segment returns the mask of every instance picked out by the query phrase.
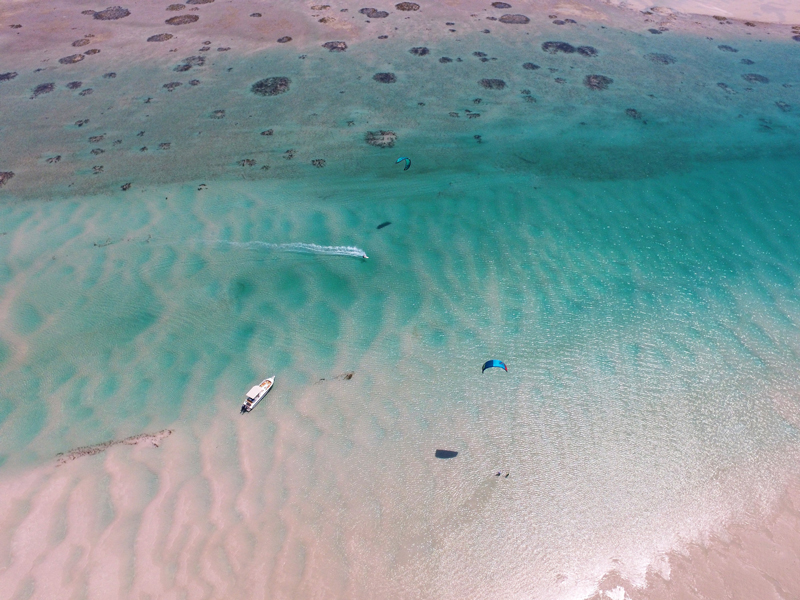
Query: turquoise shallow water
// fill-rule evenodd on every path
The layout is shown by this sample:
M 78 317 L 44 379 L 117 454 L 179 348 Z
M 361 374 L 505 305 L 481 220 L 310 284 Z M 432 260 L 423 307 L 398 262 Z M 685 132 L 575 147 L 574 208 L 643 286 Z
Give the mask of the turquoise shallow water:
M 13 118 L 2 125 L 7 138 L 23 140 L 0 149 L 3 165 L 22 156 L 0 204 L 0 477 L 10 507 L 0 526 L 0 582 L 20 597 L 42 597 L 47 589 L 37 569 L 60 573 L 74 596 L 233 597 L 584 598 L 611 568 L 636 580 L 667 551 L 708 535 L 730 520 L 756 520 L 797 472 L 800 240 L 795 49 L 783 40 L 715 39 L 682 30 L 660 37 L 592 24 L 568 33 L 547 22 L 530 36 L 467 34 L 457 41 L 430 38 L 431 55 L 411 56 L 406 39 L 353 44 L 346 54 L 332 54 L 311 45 L 248 54 L 218 54 L 190 72 L 204 83 L 167 92 L 177 54 L 145 64 L 119 64 L 116 78 L 101 78 L 108 65 L 77 65 L 96 93 L 35 98 L 38 119 L 29 120 L 33 71 L 1 84 Z M 168 428 L 176 432 L 157 449 L 120 446 L 55 469 L 54 456 L 69 449 Z M 291 93 L 265 100 L 247 92 L 254 79 L 279 73 L 293 78 Z M 242 393 L 263 377 L 274 374 L 277 386 L 251 415 L 238 416 Z M 556 32 L 574 44 L 595 44 L 599 57 L 549 55 L 539 47 Z M 399 135 L 393 150 L 367 146 L 365 132 L 390 128 Z M 580 81 L 600 71 L 615 80 L 608 90 L 588 90 Z M 502 93 L 475 85 L 489 75 L 509 82 Z M 373 71 L 396 72 L 397 84 L 369 83 Z M 505 360 L 510 372 L 479 370 L 489 357 Z M 645 58 L 651 52 L 669 53 L 676 61 L 664 65 Z M 452 461 L 433 458 L 439 447 L 460 452 Z M 413 158 L 409 172 L 394 163 L 401 154 Z M 750 70 L 771 82 L 744 82 Z M 440 54 L 464 60 L 440 64 Z M 727 40 L 739 53 L 716 48 Z

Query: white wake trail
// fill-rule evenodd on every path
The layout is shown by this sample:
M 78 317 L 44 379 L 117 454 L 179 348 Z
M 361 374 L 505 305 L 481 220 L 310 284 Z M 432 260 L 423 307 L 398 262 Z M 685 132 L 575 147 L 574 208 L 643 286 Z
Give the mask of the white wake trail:
M 336 256 L 347 256 L 359 258 L 367 257 L 365 251 L 355 246 L 326 246 L 310 243 L 304 243 L 300 242 L 279 244 L 260 241 L 239 242 L 223 241 L 216 241 L 208 243 L 222 244 L 247 249 L 266 250 L 276 252 L 282 252 Z

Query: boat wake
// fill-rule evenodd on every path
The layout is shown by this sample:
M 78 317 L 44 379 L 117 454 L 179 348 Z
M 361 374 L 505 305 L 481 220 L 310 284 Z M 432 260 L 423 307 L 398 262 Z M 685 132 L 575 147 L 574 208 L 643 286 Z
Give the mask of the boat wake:
M 226 245 L 247 249 L 292 253 L 324 255 L 335 256 L 346 256 L 360 258 L 366 257 L 365 251 L 355 246 L 326 246 L 302 242 L 278 244 L 260 241 L 239 242 L 221 241 L 215 241 L 210 243 Z

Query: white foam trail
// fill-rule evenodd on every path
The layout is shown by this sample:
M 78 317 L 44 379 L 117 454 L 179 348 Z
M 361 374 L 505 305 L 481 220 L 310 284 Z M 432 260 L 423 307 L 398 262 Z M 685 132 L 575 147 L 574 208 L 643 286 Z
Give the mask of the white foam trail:
M 365 251 L 355 246 L 324 246 L 311 243 L 304 243 L 300 242 L 279 244 L 260 241 L 239 242 L 223 241 L 215 241 L 209 243 L 223 244 L 248 249 L 265 249 L 270 251 L 337 256 L 347 256 L 361 258 L 366 256 Z

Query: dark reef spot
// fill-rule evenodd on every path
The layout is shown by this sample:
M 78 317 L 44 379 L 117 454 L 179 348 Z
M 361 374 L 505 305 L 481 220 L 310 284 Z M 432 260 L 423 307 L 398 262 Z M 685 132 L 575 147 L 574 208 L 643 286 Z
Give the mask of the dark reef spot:
M 744 25 L 750 27 L 754 27 L 756 26 L 755 23 L 751 22 L 745 22 Z
M 527 70 L 537 70 L 541 68 L 540 66 L 530 62 L 525 62 L 527 63 L 523 63 L 522 67 Z
M 167 41 L 173 38 L 173 35 L 168 33 L 162 33 L 160 34 L 153 35 L 147 38 L 146 42 L 162 42 Z
M 490 90 L 501 90 L 505 88 L 506 84 L 503 80 L 499 79 L 493 79 L 482 79 L 478 81 L 479 85 L 484 88 Z
M 377 39 L 385 40 L 383 39 L 388 39 L 388 35 L 381 35 L 377 37 L 379 38 Z
M 293 39 L 289 36 L 283 36 L 277 40 L 277 43 L 281 43 L 281 44 L 290 42 Z
M 159 149 L 163 150 L 167 150 L 170 149 L 171 145 L 171 143 L 167 142 L 163 143 L 160 143 L 159 145 Z
M 577 52 L 576 51 L 575 47 L 567 43 L 558 41 L 549 41 L 543 43 L 541 47 L 543 51 L 552 54 L 556 54 L 560 52 L 569 54 Z
M 186 4 L 194 5 L 198 5 L 209 4 L 214 2 L 214 0 L 186 0 Z
M 88 138 L 89 143 L 97 143 L 102 142 L 105 137 L 104 133 L 103 135 L 93 136 Z
M 61 161 L 61 155 L 57 155 L 46 159 L 47 164 L 55 164 Z
M 385 221 L 377 226 L 377 229 L 381 229 L 390 225 L 391 225 L 391 222 L 389 221 Z
M 577 21 L 576 21 L 572 19 L 566 18 L 568 19 L 564 19 L 564 22 L 568 24 L 577 24 Z
M 527 16 L 519 14 L 505 14 L 500 17 L 499 20 L 501 23 L 508 24 L 526 24 L 530 22 L 530 20 Z
M 260 13 L 253 13 L 249 15 L 250 17 L 257 18 L 262 17 L 262 14 Z
M 584 80 L 584 85 L 589 88 L 593 90 L 603 90 L 607 89 L 609 85 L 613 83 L 613 79 L 602 75 L 587 75 Z
M 96 156 L 105 152 L 106 151 L 100 148 L 95 148 L 90 151 L 91 154 Z
M 372 77 L 376 82 L 385 83 L 396 83 L 396 77 L 394 73 L 377 73 Z
M 388 17 L 389 13 L 385 11 L 381 11 L 374 8 L 361 8 L 358 12 L 365 15 L 370 18 L 378 19 Z
M 115 6 L 104 9 L 106 10 L 92 13 L 93 18 L 99 20 L 116 20 L 124 18 L 131 14 L 129 10 L 119 6 Z
M 632 108 L 629 108 L 624 111 L 627 116 L 637 120 L 641 119 L 641 115 L 637 110 Z
M 345 42 L 341 41 L 330 41 L 332 42 L 327 42 L 322 45 L 322 47 L 327 49 L 331 52 L 342 52 L 346 51 L 348 46 Z
M 782 101 L 776 101 L 775 103 L 776 105 L 781 111 L 786 112 L 790 112 L 792 107 L 788 104 Z
M 0 74 L 0 82 L 12 80 L 18 76 L 18 72 L 8 72 Z
M 745 80 L 751 83 L 758 83 L 765 84 L 769 83 L 769 79 L 763 75 L 752 73 L 747 74 L 743 74 L 742 77 Z
M 735 91 L 726 84 L 721 82 L 716 85 L 721 89 L 730 94 L 735 94 Z
M 509 4 L 504 2 L 492 2 L 492 7 L 499 9 L 509 9 L 513 7 Z
M 553 80 L 557 83 L 562 84 L 563 84 L 567 82 L 566 79 L 558 77 Z
M 382 148 L 390 148 L 394 146 L 397 136 L 393 131 L 387 131 L 381 130 L 379 131 L 368 131 L 365 136 L 366 143 L 370 145 Z
M 200 80 L 194 79 L 188 82 L 190 86 L 196 86 L 200 84 L 201 83 Z
M 186 8 L 187 7 L 183 4 L 172 4 L 168 6 L 167 6 L 166 10 L 169 11 L 180 11 Z
M 217 109 L 219 110 L 215 110 L 210 114 L 210 118 L 215 119 L 223 119 L 225 116 L 225 110 L 223 109 Z
M 44 83 L 35 87 L 32 93 L 31 99 L 38 97 L 40 95 L 46 94 L 52 92 L 55 88 L 55 83 Z
M 174 69 L 174 71 L 179 72 L 185 72 L 191 69 L 192 67 L 191 65 L 187 64 L 179 64 L 181 65 L 177 65 Z
M 61 64 L 73 64 L 81 61 L 85 58 L 83 54 L 76 54 L 61 58 L 57 61 Z
M 182 85 L 182 83 L 180 82 L 172 82 L 164 84 L 163 83 L 163 88 L 167 89 L 167 91 L 171 92 L 175 89 Z
M 117 76 L 115 72 L 108 72 L 110 73 L 105 73 L 102 77 L 106 79 L 113 79 Z
M 441 57 L 439 60 L 439 62 L 444 64 L 453 62 L 453 60 L 451 58 L 447 57 Z
M 754 61 L 753 61 L 749 59 L 741 59 L 740 63 L 743 64 L 747 65 L 751 65 L 755 64 Z
M 199 21 L 199 16 L 195 15 L 180 15 L 166 20 L 165 23 L 171 25 L 176 26 L 193 23 Z
M 74 47 L 81 47 L 89 44 L 92 40 L 84 38 L 75 41 L 70 44 Z
M 90 16 L 95 14 L 96 11 L 92 10 L 85 10 L 80 13 L 83 15 Z
M 472 112 L 468 112 L 466 116 L 470 119 L 478 118 L 480 117 L 480 113 Z
M 311 164 L 317 168 L 323 168 L 327 162 L 323 159 L 315 159 L 311 161 Z
M 647 30 L 652 34 L 657 35 L 663 34 L 661 33 L 663 32 L 657 29 L 651 28 Z
M 437 449 L 435 452 L 435 457 L 441 459 L 448 459 L 456 457 L 458 455 L 458 451 L 447 450 L 443 449 Z
M 449 116 L 455 118 L 459 118 L 460 116 L 458 112 L 451 112 L 450 111 Z
M 594 47 L 588 46 L 581 46 L 576 49 L 578 54 L 587 57 L 594 57 L 598 55 L 598 51 Z
M 290 149 L 285 152 L 283 157 L 287 160 L 292 160 L 296 153 L 296 150 L 292 149 Z
M 654 63 L 659 64 L 665 65 L 674 64 L 676 61 L 676 59 L 670 55 L 666 54 L 658 53 L 650 53 L 643 56 L 648 60 Z
M 101 174 L 103 171 L 103 166 L 101 165 L 97 166 L 92 166 L 93 174 Z
M 269 130 L 262 131 L 261 134 L 263 136 L 272 136 L 274 132 L 273 133 L 273 129 L 267 129 Z
M 738 49 L 728 45 L 718 45 L 718 49 L 722 51 L 734 53 L 738 52 Z
M 248 167 L 253 166 L 255 166 L 257 160 L 253 159 L 243 159 L 237 162 L 238 165 L 243 167 L 248 166 Z
M 430 52 L 428 48 L 426 47 L 414 47 L 409 50 L 409 51 L 412 55 L 419 56 L 424 56 L 429 54 Z
M 96 49 L 91 49 L 86 51 L 84 54 L 85 56 L 93 55 L 97 54 L 101 52 L 100 49 L 98 49 L 94 48 Z
M 272 77 L 263 79 L 255 83 L 251 86 L 251 92 L 257 95 L 266 96 L 275 96 L 289 91 L 291 82 L 290 78 L 284 77 Z
M 10 179 L 14 177 L 14 172 L 9 171 L 7 172 L 0 172 L 0 187 L 4 186 Z
M 81 127 L 86 124 L 88 124 L 90 120 L 88 119 L 84 119 L 75 122 L 75 126 L 80 127 Z
M 130 182 L 122 185 L 121 188 L 122 191 L 126 191 L 130 189 L 132 185 Z
M 565 21 L 561 20 L 553 20 L 552 23 L 558 25 L 564 25 L 565 23 Z
M 402 2 L 395 5 L 395 8 L 400 11 L 419 11 L 420 5 L 416 3 L 412 2 Z
M 480 58 L 481 57 L 486 57 L 487 55 L 486 53 L 478 51 L 471 53 L 474 54 L 472 55 Z
M 800 42 L 800 35 L 796 35 L 791 38 L 795 41 Z

